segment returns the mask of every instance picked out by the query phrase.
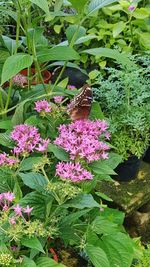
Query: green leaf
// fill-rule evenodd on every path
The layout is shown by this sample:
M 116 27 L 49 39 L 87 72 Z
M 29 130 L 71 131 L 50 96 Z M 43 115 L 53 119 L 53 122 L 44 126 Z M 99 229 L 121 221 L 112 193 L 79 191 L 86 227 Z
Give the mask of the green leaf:
M 23 69 L 28 67 L 31 66 L 31 65 L 33 61 L 33 57 L 27 54 L 19 53 L 21 54 L 14 55 L 7 58 L 3 66 L 2 72 L 1 85 L 3 84 L 14 76 L 18 73 Z
M 41 244 L 39 240 L 35 237 L 30 237 L 32 238 L 27 237 L 25 239 L 24 237 L 21 241 L 21 244 L 26 247 L 32 248 L 44 253 L 45 253 Z
M 82 53 L 86 53 L 92 55 L 101 57 L 112 58 L 119 62 L 120 63 L 124 65 L 127 65 L 131 67 L 132 65 L 132 68 L 135 64 L 131 61 L 129 59 L 126 54 L 121 53 L 118 51 L 113 49 L 105 48 L 91 48 L 93 49 L 89 49 L 82 51 Z
M 12 125 L 14 126 L 20 124 L 22 124 L 24 121 L 24 107 L 25 103 L 29 100 L 25 100 L 21 102 L 16 109 L 14 114 L 12 118 Z
M 25 174 L 20 172 L 19 175 L 22 179 L 25 185 L 26 185 L 32 189 L 34 189 L 40 192 L 44 191 L 44 189 L 46 186 L 48 182 L 44 176 L 39 173 L 35 173 L 33 172 L 27 173 Z
M 31 2 L 39 7 L 45 12 L 48 17 L 49 14 L 49 10 L 48 1 L 46 0 L 41 0 L 43 1 L 39 0 L 30 0 L 30 2 Z
M 97 161 L 96 161 L 90 164 L 90 166 L 95 173 L 102 175 L 114 175 L 116 174 L 110 166 L 108 165 L 107 160 L 99 160 Z
M 113 267 L 119 266 L 124 267 L 130 267 L 133 259 L 134 254 L 133 250 L 132 241 L 128 236 L 122 233 L 115 233 L 107 236 L 103 236 L 102 239 L 101 246 L 107 255 L 108 258 L 110 263 L 110 266 Z
M 0 63 L 4 63 L 6 59 L 10 56 L 9 52 L 1 48 L 0 51 Z
M 67 216 L 63 219 L 62 219 L 61 223 L 61 227 L 63 228 L 62 226 L 63 224 L 70 225 L 80 218 L 82 216 L 86 214 L 92 210 L 90 209 L 85 209 L 80 211 L 74 212 L 71 214 Z
M 49 144 L 48 147 L 48 152 L 52 152 L 55 156 L 57 158 L 60 160 L 64 161 L 68 161 L 70 160 L 69 155 L 63 148 L 56 146 L 58 145 Z
M 67 46 L 59 46 L 49 49 L 44 49 L 37 53 L 38 60 L 40 63 L 48 61 L 58 60 L 62 60 L 66 61 L 71 60 L 79 60 L 80 58 L 79 54 L 72 48 L 71 48 Z
M 78 25 L 70 25 L 66 30 L 66 35 L 69 43 L 71 42 L 72 38 L 74 38 L 75 35 L 75 40 L 73 41 L 75 41 L 81 37 L 85 36 L 86 32 L 86 29 L 83 27 L 82 26 L 78 27 Z M 76 33 L 77 31 L 77 35 Z
M 104 250 L 99 247 L 88 244 L 87 243 L 85 250 L 87 254 L 90 259 L 90 260 L 94 266 L 95 267 L 112 267 L 109 263 L 107 256 L 104 251 Z
M 115 169 L 118 165 L 119 164 L 122 162 L 122 156 L 116 153 L 110 152 L 109 155 L 109 159 L 108 157 L 107 162 L 108 166 L 112 168 L 113 169 Z
M 34 166 L 35 165 L 41 162 L 42 158 L 43 157 L 29 157 L 27 158 L 21 162 L 20 169 L 20 171 L 25 171 L 32 170 L 32 169 Z
M 119 22 L 115 24 L 114 23 L 113 30 L 113 37 L 115 38 L 126 28 L 126 24 L 123 22 L 121 21 Z
M 88 13 L 87 15 L 89 16 L 93 14 L 93 13 L 101 8 L 102 8 L 115 2 L 118 2 L 115 0 L 91 0 L 88 7 Z
M 14 187 L 13 192 L 15 196 L 15 201 L 17 204 L 22 197 L 22 192 L 19 184 L 17 180 L 16 179 Z
M 112 202 L 113 200 L 105 194 L 100 192 L 95 192 L 96 195 L 107 201 L 108 201 Z
M 115 223 L 119 225 L 122 225 L 124 221 L 125 215 L 124 213 L 116 209 L 112 209 L 107 207 L 108 208 L 104 208 L 104 210 L 101 214 L 101 216 L 110 221 Z
M 29 258 L 25 256 L 23 256 L 23 262 L 16 266 L 21 267 L 37 267 L 36 263 L 32 260 Z
M 148 9 L 144 8 L 136 8 L 132 14 L 132 16 L 136 18 L 137 19 L 143 19 L 143 20 L 147 18 L 148 16 L 149 18 L 149 13 Z
M 0 170 L 0 192 L 3 192 L 12 191 L 14 187 L 15 174 L 14 171 L 7 167 L 1 167 Z
M 40 122 L 40 118 L 35 115 L 34 115 L 32 116 L 31 116 L 25 120 L 25 123 L 29 125 L 38 126 Z
M 78 38 L 75 42 L 75 45 L 81 44 L 93 39 L 96 39 L 97 38 L 96 35 L 92 34 L 88 34 L 88 35 Z
M 10 137 L 10 133 L 6 133 L 8 132 L 4 133 L 0 133 L 0 144 L 7 147 L 12 148 L 13 148 L 13 144 L 14 144 L 12 141 Z
M 10 38 L 10 37 L 2 35 L 1 38 L 3 43 L 10 53 L 11 56 L 14 52 L 16 48 L 16 40 Z M 22 43 L 22 41 L 19 41 L 18 46 L 19 47 Z
M 10 129 L 12 128 L 11 120 L 5 120 L 7 121 L 2 120 L 4 121 L 0 121 L 0 129 L 7 129 L 5 130 Z
M 140 35 L 140 42 L 145 48 L 150 49 L 150 33 L 146 32 L 142 33 Z
M 69 1 L 76 10 L 80 13 L 81 12 L 82 13 L 84 9 L 84 7 L 88 0 L 76 1 L 78 0 L 69 0 Z
M 78 209 L 91 208 L 97 207 L 100 208 L 100 205 L 96 202 L 91 194 L 82 194 L 78 196 L 72 200 L 68 201 L 67 204 L 66 204 L 63 206 L 78 208 Z
M 92 103 L 92 107 L 90 115 L 90 118 L 95 119 L 93 120 L 98 119 L 104 120 L 103 119 L 105 118 L 100 106 L 101 105 L 97 102 L 93 102 L 95 103 Z
M 66 266 L 60 263 L 58 263 L 52 259 L 47 257 L 41 257 L 37 259 L 36 263 L 38 267 L 66 267 Z
M 114 223 L 100 216 L 97 216 L 93 222 L 92 223 L 92 230 L 97 234 L 110 234 L 114 232 L 117 232 L 118 231 L 118 227 L 117 224 Z

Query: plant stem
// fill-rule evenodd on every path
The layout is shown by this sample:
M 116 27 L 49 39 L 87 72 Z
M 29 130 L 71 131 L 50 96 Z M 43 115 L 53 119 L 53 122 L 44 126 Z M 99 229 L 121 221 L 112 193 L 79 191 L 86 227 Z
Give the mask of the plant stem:
M 5 107 L 5 111 L 8 111 L 7 110 L 10 102 L 12 90 L 12 79 L 10 79 L 8 93 Z M 7 113 L 8 112 L 6 112 L 6 113 Z
M 19 0 L 18 0 L 18 4 L 17 17 L 17 21 L 16 36 L 16 43 L 15 54 L 16 54 L 18 49 L 19 43 L 19 39 L 20 27 L 20 23 L 21 13 Z
M 49 179 L 44 169 L 44 168 L 45 167 L 41 168 L 41 170 L 47 182 L 49 182 Z

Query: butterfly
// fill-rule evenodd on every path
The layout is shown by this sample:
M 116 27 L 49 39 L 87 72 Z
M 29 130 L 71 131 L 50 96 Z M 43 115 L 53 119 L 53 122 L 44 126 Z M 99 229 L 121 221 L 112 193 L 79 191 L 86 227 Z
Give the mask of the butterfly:
M 93 97 L 92 88 L 87 84 L 83 86 L 80 93 L 76 95 L 69 105 L 69 111 L 70 117 L 72 121 L 83 119 L 88 119 L 89 114 L 90 114 Z

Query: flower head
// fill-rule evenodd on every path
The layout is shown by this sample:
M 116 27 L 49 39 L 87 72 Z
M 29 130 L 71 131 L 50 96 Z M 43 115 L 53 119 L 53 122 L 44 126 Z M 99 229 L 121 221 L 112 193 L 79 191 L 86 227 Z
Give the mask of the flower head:
M 13 158 L 15 157 L 10 157 L 9 155 L 5 153 L 1 153 L 0 156 L 0 166 L 6 165 L 10 167 L 11 167 L 18 163 L 18 159 Z
M 63 148 L 68 152 L 69 152 L 71 159 L 73 160 L 77 158 L 81 158 L 87 161 L 88 162 L 92 162 L 92 161 L 107 157 L 107 151 L 109 150 L 109 146 L 105 143 L 104 142 L 99 140 L 99 139 L 103 133 L 104 135 L 103 140 L 105 137 L 105 133 L 108 127 L 107 123 L 104 121 L 96 120 L 98 121 L 82 120 L 78 120 L 68 125 L 60 125 L 59 130 L 59 135 L 56 139 L 54 143 L 59 146 Z M 107 138 L 108 138 L 108 133 L 106 134 Z
M 23 208 L 24 213 L 28 214 L 28 215 L 32 212 L 33 208 L 34 207 L 29 207 L 29 205 L 27 205 L 26 208 Z
M 24 124 L 20 124 L 22 125 L 17 125 L 11 133 L 11 137 L 15 142 L 16 140 L 16 145 L 13 150 L 13 153 L 17 155 L 25 155 L 35 151 L 39 151 L 44 152 L 47 148 L 49 141 L 49 139 L 47 140 L 41 138 L 37 128 L 33 126 Z
M 18 74 L 14 76 L 12 80 L 13 82 L 14 83 L 22 87 L 24 87 L 25 84 L 27 84 L 27 79 L 24 75 L 20 74 Z
M 16 216 L 18 216 L 22 217 L 22 208 L 18 203 L 15 207 L 14 205 L 13 211 L 14 210 Z
M 7 193 L 3 193 L 3 196 L 5 199 L 6 200 L 9 202 L 12 202 L 14 199 L 15 198 L 13 193 L 11 192 L 5 192 Z
M 59 104 L 60 103 L 61 103 L 64 98 L 64 96 L 57 96 L 53 97 L 55 103 Z
M 133 11 L 137 8 L 135 6 L 131 5 L 128 7 L 128 8 L 129 11 Z
M 34 109 L 39 113 L 43 112 L 47 113 L 51 112 L 51 107 L 49 103 L 47 102 L 49 101 L 43 100 L 39 100 L 41 101 L 36 101 L 35 104 L 35 108 Z
M 76 163 L 68 162 L 70 163 L 59 162 L 56 166 L 56 176 L 57 174 L 60 178 L 65 179 L 71 180 L 73 182 L 79 182 L 85 180 L 91 180 L 93 178 L 92 174 L 85 169 L 79 164 L 81 163 Z
M 68 85 L 68 89 L 71 90 L 73 90 L 77 88 L 73 85 Z

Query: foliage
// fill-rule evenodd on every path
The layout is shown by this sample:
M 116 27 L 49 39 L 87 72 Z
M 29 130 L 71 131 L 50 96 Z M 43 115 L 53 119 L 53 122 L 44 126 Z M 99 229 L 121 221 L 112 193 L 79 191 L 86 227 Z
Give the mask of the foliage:
M 148 267 L 150 263 L 150 248 L 148 244 L 147 246 L 143 251 L 143 256 L 142 257 L 137 264 L 135 264 L 132 266 L 139 267 Z
M 122 66 L 118 66 L 118 68 L 105 68 L 105 75 L 100 74 L 94 71 L 90 73 L 91 80 L 95 79 L 94 86 L 94 96 L 96 100 L 100 103 L 102 110 L 109 121 L 112 134 L 112 144 L 116 149 L 116 150 L 126 160 L 129 154 L 135 154 L 140 158 L 144 152 L 148 144 L 150 138 L 149 133 L 149 101 L 150 97 L 149 88 L 150 83 L 149 78 L 149 54 L 143 56 L 138 55 L 133 58 L 136 64 L 135 68 L 126 68 Z

